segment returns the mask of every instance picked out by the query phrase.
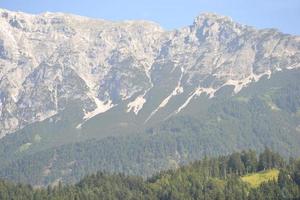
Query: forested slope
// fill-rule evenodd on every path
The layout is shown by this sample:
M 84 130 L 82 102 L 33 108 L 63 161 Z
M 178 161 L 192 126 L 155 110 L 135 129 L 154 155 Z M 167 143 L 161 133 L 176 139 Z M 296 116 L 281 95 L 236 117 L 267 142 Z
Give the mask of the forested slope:
M 49 186 L 46 188 L 33 189 L 30 185 L 14 184 L 4 181 L 0 181 L 0 199 L 5 200 L 11 199 L 28 200 L 32 199 L 37 200 L 47 200 L 62 199 L 79 200 L 118 199 L 123 200 L 127 199 L 172 200 L 204 199 L 209 200 L 218 199 L 231 200 L 261 200 L 270 199 L 274 200 L 291 199 L 300 199 L 300 160 L 291 159 L 288 163 L 278 154 L 266 149 L 258 157 L 254 151 L 245 151 L 215 158 L 206 158 L 181 167 L 175 170 L 170 170 L 162 172 L 146 180 L 135 176 L 127 176 L 120 174 L 113 174 L 101 172 L 85 177 L 81 181 L 74 185 L 64 185 L 58 181 L 55 186 Z M 244 180 L 245 175 L 260 173 L 268 174 L 271 169 L 280 173 L 275 177 L 265 177 L 266 180 L 255 186 Z
M 56 129 L 46 126 L 17 134 L 12 134 L 0 140 L 0 177 L 18 182 L 29 183 L 33 185 L 47 185 L 59 180 L 70 183 L 75 183 L 88 174 L 103 170 L 115 173 L 123 173 L 127 175 L 140 175 L 144 177 L 148 177 L 161 170 L 169 169 L 208 156 L 224 155 L 238 150 L 249 149 L 254 149 L 259 152 L 266 146 L 286 157 L 300 155 L 300 123 L 300 78 L 300 71 L 296 70 L 292 72 L 288 71 L 276 74 L 270 79 L 266 78 L 241 91 L 238 95 L 232 96 L 229 88 L 211 100 L 204 95 L 191 102 L 191 106 L 178 116 L 169 118 L 156 125 L 150 126 L 142 130 L 118 137 L 108 137 L 100 139 L 85 140 L 63 145 L 57 143 L 55 147 L 47 148 L 48 144 L 53 142 L 49 133 L 42 134 L 44 130 L 50 130 L 54 133 Z M 64 134 L 60 142 L 63 143 Z M 82 132 L 82 137 L 86 136 Z

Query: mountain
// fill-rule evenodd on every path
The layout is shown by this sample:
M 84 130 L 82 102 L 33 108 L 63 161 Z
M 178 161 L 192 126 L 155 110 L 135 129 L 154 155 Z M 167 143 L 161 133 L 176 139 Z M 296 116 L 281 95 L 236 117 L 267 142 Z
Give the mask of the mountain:
M 69 102 L 77 101 L 84 115 L 78 127 L 84 126 L 84 122 L 96 115 L 110 110 L 117 107 L 124 113 L 129 115 L 133 113 L 137 118 L 145 123 L 161 119 L 178 113 L 184 109 L 194 97 L 205 94 L 212 98 L 217 91 L 228 85 L 234 88 L 233 92 L 237 93 L 251 82 L 258 81 L 263 75 L 270 76 L 277 71 L 299 68 L 299 37 L 285 35 L 274 30 L 258 30 L 235 23 L 229 18 L 211 14 L 204 14 L 197 17 L 192 26 L 169 32 L 164 30 L 154 23 L 141 21 L 113 22 L 92 19 L 64 14 L 45 13 L 37 16 L 1 10 L 1 136 L 11 133 L 37 121 L 42 121 L 56 115 L 66 108 Z M 183 98 L 177 104 L 175 109 L 168 109 L 169 105 L 179 97 Z
M 195 18 L 192 25 L 174 31 L 166 31 L 153 22 L 141 21 L 116 22 L 92 19 L 63 13 L 46 13 L 34 15 L 0 9 L 0 128 L 0 177 L 40 185 L 46 185 L 57 180 L 73 182 L 78 180 L 87 173 L 92 173 L 100 169 L 130 174 L 148 176 L 160 170 L 178 166 L 183 163 L 209 155 L 226 154 L 236 150 L 252 148 L 259 151 L 268 146 L 286 156 L 300 156 L 300 37 L 284 34 L 274 29 L 266 29 L 260 30 L 234 22 L 231 18 L 211 13 L 205 13 Z

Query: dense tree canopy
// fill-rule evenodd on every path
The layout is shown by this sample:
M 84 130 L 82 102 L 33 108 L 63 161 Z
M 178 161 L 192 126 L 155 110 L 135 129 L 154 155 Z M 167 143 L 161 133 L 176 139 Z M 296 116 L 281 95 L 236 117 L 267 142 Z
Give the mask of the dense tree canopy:
M 148 199 L 172 200 L 191 199 L 208 200 L 212 199 L 221 200 L 261 200 L 270 199 L 274 200 L 279 199 L 300 199 L 300 160 L 291 159 L 289 163 L 285 162 L 277 153 L 274 153 L 266 148 L 258 157 L 254 151 L 246 151 L 216 158 L 206 158 L 181 167 L 175 170 L 170 170 L 162 172 L 146 180 L 135 176 L 126 176 L 122 174 L 110 174 L 101 172 L 85 177 L 81 181 L 74 185 L 63 185 L 60 181 L 54 186 L 49 186 L 46 188 L 34 188 L 29 185 L 15 184 L 5 181 L 0 181 L 0 200 L 7 200 L 13 199 L 24 200 L 59 200 L 63 199 L 78 200 L 119 199 L 129 199 L 133 200 Z M 255 173 L 261 170 L 273 169 L 275 168 L 280 169 L 278 180 L 271 180 L 267 182 L 263 182 L 259 187 L 252 187 L 241 179 L 241 176 L 250 173 Z

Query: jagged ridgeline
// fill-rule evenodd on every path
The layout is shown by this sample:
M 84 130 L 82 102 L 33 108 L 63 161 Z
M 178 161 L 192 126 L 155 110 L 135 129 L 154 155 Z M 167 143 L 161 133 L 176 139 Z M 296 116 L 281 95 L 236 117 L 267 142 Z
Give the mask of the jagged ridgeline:
M 157 24 L 145 21 L 112 22 L 59 13 L 45 13 L 37 16 L 0 9 L 0 177 L 20 182 L 30 183 L 34 185 L 47 185 L 60 180 L 64 182 L 75 182 L 87 174 L 103 170 L 147 177 L 163 169 L 175 168 L 182 164 L 207 156 L 225 154 L 238 150 L 251 148 L 260 151 L 267 146 L 286 156 L 300 156 L 300 38 L 271 29 L 260 30 L 234 22 L 230 18 L 208 13 L 198 16 L 192 25 L 173 31 L 165 31 Z
M 245 151 L 215 158 L 205 158 L 174 170 L 164 171 L 146 180 L 136 176 L 126 176 L 122 174 L 112 174 L 101 172 L 85 177 L 80 181 L 74 185 L 64 185 L 60 182 L 56 182 L 54 186 L 48 186 L 47 188 L 33 189 L 31 186 L 18 184 L 18 185 L 5 181 L 0 181 L 0 199 L 4 200 L 17 199 L 35 200 L 54 199 L 68 199 L 72 200 L 83 199 L 93 200 L 104 199 L 117 199 L 124 200 L 128 199 L 175 200 L 191 199 L 208 200 L 226 199 L 239 200 L 261 200 L 270 199 L 274 200 L 291 199 L 300 199 L 300 160 L 291 159 L 287 162 L 278 154 L 267 149 L 258 156 L 254 151 Z

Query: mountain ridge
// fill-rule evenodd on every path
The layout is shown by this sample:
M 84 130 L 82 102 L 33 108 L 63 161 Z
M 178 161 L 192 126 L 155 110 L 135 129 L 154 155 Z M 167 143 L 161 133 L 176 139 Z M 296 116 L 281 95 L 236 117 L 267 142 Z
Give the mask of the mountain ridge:
M 209 13 L 205 13 L 195 18 L 193 25 L 173 31 L 165 31 L 159 26 L 151 22 L 139 21 L 111 22 L 103 20 L 97 20 L 73 15 L 57 13 L 34 15 L 12 12 L 1 9 L 1 23 L 3 27 L 1 35 L 1 80 L 0 87 L 2 91 L 1 109 L 2 113 L 1 136 L 18 130 L 33 122 L 45 120 L 58 113 L 65 108 L 65 104 L 68 100 L 83 101 L 82 108 L 85 114 L 83 122 L 116 106 L 128 99 L 132 99 L 123 112 L 134 112 L 137 116 L 147 103 L 147 94 L 153 90 L 157 90 L 155 86 L 161 82 L 160 74 L 171 76 L 168 71 L 177 74 L 179 80 L 173 80 L 173 89 L 167 88 L 167 92 L 157 105 L 153 107 L 144 121 L 145 124 L 160 110 L 165 108 L 169 102 L 178 96 L 183 95 L 185 90 L 190 87 L 194 88 L 173 114 L 180 112 L 195 97 L 205 93 L 212 97 L 216 91 L 227 85 L 233 85 L 235 94 L 253 81 L 257 81 L 264 75 L 270 76 L 273 71 L 280 71 L 283 67 L 293 69 L 299 67 L 299 37 L 282 34 L 271 29 L 259 30 L 233 22 L 231 18 Z M 81 82 L 82 89 L 73 91 L 72 87 L 79 87 L 70 82 L 69 88 L 64 88 L 71 79 Z M 46 94 L 43 100 L 38 98 L 41 91 Z M 252 46 L 259 40 L 265 45 Z M 63 93 L 73 93 L 70 95 L 63 95 Z M 9 31 L 10 38 L 5 31 Z M 52 81 L 50 76 L 56 77 Z M 48 102 L 45 107 L 44 101 Z

